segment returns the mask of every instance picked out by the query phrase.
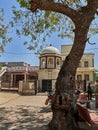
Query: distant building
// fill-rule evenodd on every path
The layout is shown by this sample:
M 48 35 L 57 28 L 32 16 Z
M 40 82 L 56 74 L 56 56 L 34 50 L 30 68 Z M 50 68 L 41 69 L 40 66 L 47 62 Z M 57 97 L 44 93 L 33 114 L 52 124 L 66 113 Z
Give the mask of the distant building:
M 65 58 L 69 53 L 72 47 L 72 45 L 61 45 L 61 52 L 56 48 L 52 46 L 50 46 L 44 49 L 43 50 L 41 54 L 39 59 L 40 61 L 39 71 L 38 82 L 39 90 L 44 92 L 46 91 L 50 91 L 55 89 L 55 84 L 57 76 L 62 64 L 65 59 Z M 76 80 L 76 87 L 80 87 L 80 88 L 85 90 L 87 89 L 83 87 L 86 87 L 88 82 L 90 82 L 94 83 L 94 54 L 92 53 L 84 53 L 84 54 L 81 59 L 79 65 L 78 69 L 77 67 Z
M 1 87 L 0 85 L 1 90 L 15 90 L 19 92 L 19 93 L 28 94 L 35 94 L 38 92 L 42 92 L 51 91 L 55 89 L 55 83 L 59 72 L 62 64 L 65 59 L 65 58 L 69 53 L 71 49 L 72 45 L 62 45 L 61 48 L 61 52 L 56 48 L 50 45 L 44 49 L 43 50 L 39 57 L 39 66 L 31 66 L 28 64 L 24 62 L 2 62 L 2 70 L 0 71 Z M 87 86 L 88 82 L 91 82 L 93 84 L 95 82 L 94 71 L 95 71 L 94 66 L 94 54 L 92 53 L 84 53 L 84 54 L 81 59 L 79 65 L 77 69 L 76 76 L 76 87 L 79 87 L 85 91 Z
M 84 85 L 86 87 L 89 81 L 90 82 L 91 82 L 93 85 L 95 81 L 94 70 L 95 72 L 94 63 L 94 54 L 92 53 L 84 53 L 80 61 L 79 65 L 77 69 L 76 78 L 76 85 L 80 85 L 81 88 L 81 84 L 83 89 Z M 70 51 L 72 47 L 72 45 L 62 45 L 61 48 L 62 60 L 64 60 L 66 56 L 67 56 Z
M 39 58 L 40 62 L 39 68 L 38 83 L 38 87 L 39 91 L 40 91 L 44 92 L 53 90 L 55 88 L 55 84 L 58 73 L 61 67 L 62 61 L 62 59 L 60 51 L 56 48 L 52 46 L 50 46 L 48 47 L 44 49 L 43 49 L 42 53 L 41 53 Z
M 16 66 L 29 66 L 31 65 L 24 62 L 2 62 L 2 66 L 12 67 L 13 65 L 13 67 Z
M 21 93 L 25 93 L 24 94 L 26 93 L 31 94 L 29 93 L 35 94 L 37 91 L 37 85 L 38 73 L 39 67 L 37 66 L 30 66 L 29 64 L 22 62 L 12 62 L 4 63 L 3 61 L 2 66 L 3 66 L 1 72 L 0 70 L 0 74 L 1 86 L 0 85 L 1 90 L 12 90 L 17 91 Z

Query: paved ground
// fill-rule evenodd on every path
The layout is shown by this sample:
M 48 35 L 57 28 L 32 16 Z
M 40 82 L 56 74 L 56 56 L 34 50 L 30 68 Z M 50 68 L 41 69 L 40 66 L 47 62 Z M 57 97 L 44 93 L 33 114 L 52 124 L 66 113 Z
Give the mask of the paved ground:
M 20 96 L 20 95 L 16 93 L 4 92 L 0 92 L 0 130 L 46 130 L 46 126 L 49 122 L 51 119 L 52 115 L 51 111 L 50 106 L 47 106 L 43 103 L 45 103 L 46 96 Z M 88 127 L 81 123 L 80 126 L 84 129 L 82 130 L 91 130 Z M 85 126 L 85 129 L 84 128 Z

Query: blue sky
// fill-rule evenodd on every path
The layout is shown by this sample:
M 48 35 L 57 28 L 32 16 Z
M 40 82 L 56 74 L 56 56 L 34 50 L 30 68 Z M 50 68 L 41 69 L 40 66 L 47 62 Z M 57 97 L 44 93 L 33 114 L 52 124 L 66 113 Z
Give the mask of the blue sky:
M 27 50 L 27 47 L 23 45 L 23 38 L 19 38 L 15 35 L 16 34 L 12 32 L 11 34 L 10 32 L 10 36 L 13 36 L 13 41 L 10 43 L 9 43 L 6 45 L 4 53 L 0 53 L 1 57 L 0 55 L 0 61 L 3 62 L 16 62 L 14 61 L 18 62 L 21 61 L 26 62 L 32 65 L 39 65 L 39 60 L 37 56 L 31 51 Z M 19 6 L 18 5 L 15 0 L 0 0 L 0 8 L 4 8 L 5 12 L 5 21 L 7 22 L 11 19 L 12 15 L 11 7 L 14 5 L 17 6 L 15 5 Z M 49 37 L 48 40 L 47 38 L 46 44 L 52 44 L 52 45 L 60 50 L 61 49 L 61 45 L 72 44 L 72 41 L 71 40 L 67 38 L 63 39 L 57 37 L 56 34 L 53 34 L 50 39 Z M 87 45 L 85 51 L 87 52 L 91 52 L 95 54 L 95 68 L 97 68 L 98 70 L 98 34 L 95 35 L 90 38 L 90 42 L 94 42 L 97 44 L 91 45 L 90 46 L 87 42 Z

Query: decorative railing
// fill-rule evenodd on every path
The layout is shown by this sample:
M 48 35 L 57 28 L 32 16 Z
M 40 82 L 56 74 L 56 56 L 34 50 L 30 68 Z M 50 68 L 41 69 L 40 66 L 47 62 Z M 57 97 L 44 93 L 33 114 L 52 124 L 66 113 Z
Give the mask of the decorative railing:
M 37 66 L 17 66 L 13 67 L 8 67 L 7 72 L 27 72 L 38 71 L 39 69 L 39 67 Z

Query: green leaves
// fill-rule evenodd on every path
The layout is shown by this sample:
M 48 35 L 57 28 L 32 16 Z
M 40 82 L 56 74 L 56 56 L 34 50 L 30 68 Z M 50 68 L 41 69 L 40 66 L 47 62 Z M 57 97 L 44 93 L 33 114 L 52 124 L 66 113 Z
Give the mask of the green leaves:
M 0 70 L 1 70 L 3 65 L 2 64 L 1 62 L 0 64 Z
M 38 47 L 40 51 L 41 44 L 42 46 L 46 40 L 47 37 L 51 37 L 52 33 L 57 32 L 57 33 L 61 38 L 65 38 L 65 36 L 71 37 L 72 36 L 68 34 L 71 34 L 70 31 L 69 32 L 71 26 L 67 25 L 70 23 L 71 24 L 73 23 L 71 22 L 68 23 L 69 19 L 67 18 L 63 15 L 59 13 L 57 13 L 50 11 L 42 11 L 38 10 L 34 13 L 28 10 L 17 10 L 14 6 L 13 9 L 13 14 L 14 12 L 13 22 L 10 22 L 10 25 L 15 28 L 16 26 L 16 34 L 20 37 L 24 36 L 28 37 L 29 40 L 26 41 L 25 39 L 24 44 L 25 45 L 31 44 L 27 47 L 30 50 L 37 50 L 34 48 Z M 20 28 L 17 29 L 17 28 L 19 24 Z M 66 31 L 66 36 L 65 34 Z
M 47 18 L 48 18 L 51 13 L 51 11 L 45 11 L 44 17 Z
M 24 7 L 29 8 L 30 7 L 29 0 L 17 0 L 17 2 L 19 2 L 21 7 Z
M 4 47 L 7 43 L 12 41 L 12 38 L 8 36 L 8 29 L 9 27 L 6 23 L 5 25 L 4 14 L 4 9 L 1 8 L 0 11 L 0 51 L 4 51 Z

